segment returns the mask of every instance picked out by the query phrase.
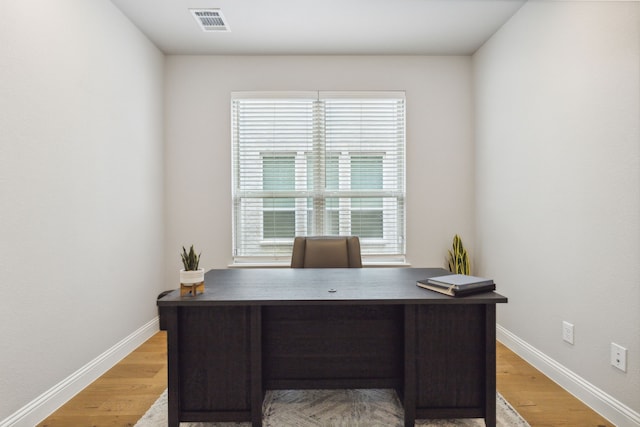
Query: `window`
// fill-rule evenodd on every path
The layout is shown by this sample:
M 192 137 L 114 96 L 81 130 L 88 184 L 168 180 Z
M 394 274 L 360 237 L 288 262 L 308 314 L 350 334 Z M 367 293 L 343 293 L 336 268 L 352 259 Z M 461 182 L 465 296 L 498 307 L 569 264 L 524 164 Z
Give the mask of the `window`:
M 276 239 L 290 239 L 295 237 L 295 198 L 264 198 L 263 200 L 263 222 L 262 226 L 263 234 L 263 240 Z M 276 192 L 278 191 L 295 190 L 295 181 L 294 177 L 295 167 L 295 155 L 286 155 L 270 154 L 268 153 L 263 156 L 263 190 Z
M 235 262 L 273 262 L 289 260 L 292 248 L 293 238 L 300 235 L 359 235 L 364 260 L 404 261 L 405 243 L 405 125 L 404 92 L 328 92 L 262 93 L 237 92 L 232 94 L 233 194 L 233 250 Z

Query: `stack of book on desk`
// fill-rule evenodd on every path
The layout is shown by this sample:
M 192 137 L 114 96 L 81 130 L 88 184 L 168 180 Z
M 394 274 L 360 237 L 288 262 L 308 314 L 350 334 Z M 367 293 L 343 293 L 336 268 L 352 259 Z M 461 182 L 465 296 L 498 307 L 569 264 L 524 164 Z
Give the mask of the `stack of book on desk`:
M 460 274 L 453 274 L 451 275 L 439 276 L 417 281 L 417 286 L 451 296 L 462 296 L 482 292 L 492 291 L 495 290 L 495 283 L 490 279 Z

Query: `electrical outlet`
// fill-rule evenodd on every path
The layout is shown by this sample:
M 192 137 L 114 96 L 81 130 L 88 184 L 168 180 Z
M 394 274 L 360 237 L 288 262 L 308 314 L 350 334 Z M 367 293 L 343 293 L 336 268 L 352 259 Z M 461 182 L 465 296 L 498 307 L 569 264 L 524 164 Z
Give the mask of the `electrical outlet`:
M 562 330 L 562 336 L 563 340 L 570 344 L 574 345 L 574 325 L 566 321 L 563 321 Z
M 626 372 L 627 349 L 615 343 L 611 343 L 611 365 L 625 372 Z

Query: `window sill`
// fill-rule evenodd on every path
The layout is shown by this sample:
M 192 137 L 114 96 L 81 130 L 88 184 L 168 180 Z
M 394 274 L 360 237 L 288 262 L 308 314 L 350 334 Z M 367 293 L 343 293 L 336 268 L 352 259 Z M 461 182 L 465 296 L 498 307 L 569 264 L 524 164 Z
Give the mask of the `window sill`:
M 284 263 L 280 262 L 258 263 L 250 263 L 233 263 L 226 266 L 229 268 L 290 268 L 290 263 L 288 262 Z M 407 262 L 383 262 L 379 261 L 373 262 L 369 262 L 363 261 L 363 267 L 368 268 L 402 268 L 411 267 L 411 264 Z

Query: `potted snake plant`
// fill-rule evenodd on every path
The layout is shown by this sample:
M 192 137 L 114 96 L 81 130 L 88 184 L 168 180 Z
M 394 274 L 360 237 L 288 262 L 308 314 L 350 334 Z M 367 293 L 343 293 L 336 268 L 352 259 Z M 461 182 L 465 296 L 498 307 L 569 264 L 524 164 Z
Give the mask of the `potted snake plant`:
M 192 286 L 204 282 L 204 269 L 199 268 L 200 254 L 197 255 L 192 244 L 188 253 L 183 245 L 182 250 L 181 257 L 184 268 L 180 270 L 180 283 L 183 285 Z
M 453 239 L 452 249 L 448 250 L 449 257 L 448 262 L 449 270 L 456 274 L 461 274 L 470 275 L 470 264 L 468 255 L 466 250 L 463 245 L 461 238 L 456 234 Z

